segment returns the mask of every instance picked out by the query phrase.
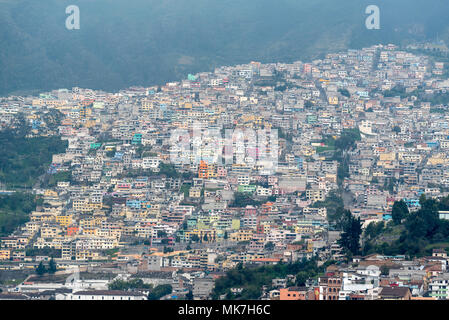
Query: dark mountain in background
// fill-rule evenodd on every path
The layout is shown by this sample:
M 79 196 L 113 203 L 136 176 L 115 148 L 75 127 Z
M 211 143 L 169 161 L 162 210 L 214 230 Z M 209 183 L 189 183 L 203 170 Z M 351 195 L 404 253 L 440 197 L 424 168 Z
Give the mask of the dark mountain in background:
M 187 73 L 212 70 L 215 66 L 247 63 L 251 61 L 272 62 L 289 62 L 315 58 L 324 53 L 382 43 L 404 44 L 409 42 L 440 39 L 449 40 L 449 1 L 443 0 L 274 0 L 57 0 L 0 0 L 0 95 L 36 90 L 44 90 L 76 86 L 108 90 L 115 90 L 134 85 L 153 85 L 187 77 Z M 370 3 L 380 7 L 381 30 L 366 30 L 365 25 L 365 9 Z M 66 15 L 65 8 L 73 3 L 80 8 L 81 30 L 67 30 L 65 26 Z

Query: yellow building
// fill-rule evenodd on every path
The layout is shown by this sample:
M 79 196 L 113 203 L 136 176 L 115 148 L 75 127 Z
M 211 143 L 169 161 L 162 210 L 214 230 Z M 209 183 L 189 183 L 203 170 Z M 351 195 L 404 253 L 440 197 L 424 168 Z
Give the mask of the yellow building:
M 83 261 L 98 260 L 100 257 L 99 253 L 95 251 L 87 250 L 80 250 L 76 252 L 76 260 L 79 261 Z
M 61 216 L 56 216 L 56 222 L 62 226 L 67 227 L 67 226 L 72 224 L 72 220 L 73 216 L 71 215 L 59 215 Z
M 240 228 L 240 219 L 232 219 L 231 228 L 234 230 L 239 230 Z
M 153 107 L 153 102 L 147 99 L 143 99 L 141 102 L 141 110 L 144 111 L 148 111 L 152 109 Z
M 388 153 L 383 153 L 379 154 L 379 160 L 382 161 L 392 161 L 396 159 L 396 153 L 392 152 Z
M 85 235 L 89 235 L 96 236 L 99 228 L 95 227 L 83 227 L 82 229 L 82 233 Z
M 338 103 L 338 96 L 329 96 L 328 99 L 329 104 L 333 105 L 337 105 Z
M 253 231 L 248 229 L 243 229 L 241 230 L 240 230 L 231 234 L 230 236 L 230 240 L 236 242 L 249 241 L 251 240 L 253 235 Z
M 443 155 L 439 154 L 433 156 L 428 159 L 427 164 L 432 166 L 433 165 L 445 164 L 446 160 Z
M 201 196 L 201 192 L 202 188 L 200 187 L 191 187 L 189 190 L 189 197 L 192 198 L 200 198 Z
M 48 189 L 44 191 L 44 197 L 49 198 L 58 198 L 58 193 L 55 191 Z
M 4 250 L 0 250 L 0 260 L 10 260 L 11 255 L 11 251 L 10 250 L 2 249 Z
M 56 226 L 43 226 L 40 231 L 41 233 L 41 237 L 44 238 L 51 238 L 55 237 L 61 233 L 62 231 L 60 227 Z

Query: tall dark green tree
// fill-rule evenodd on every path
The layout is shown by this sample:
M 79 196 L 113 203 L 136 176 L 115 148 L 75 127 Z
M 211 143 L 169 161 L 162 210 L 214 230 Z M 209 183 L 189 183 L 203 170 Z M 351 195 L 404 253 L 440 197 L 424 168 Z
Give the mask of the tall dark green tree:
M 53 258 L 52 257 L 49 263 L 48 271 L 49 273 L 54 274 L 57 270 L 57 266 Z
M 401 223 L 403 219 L 404 219 L 408 216 L 409 212 L 408 208 L 405 202 L 401 199 L 400 201 L 395 201 L 393 205 L 392 212 L 392 218 L 393 222 L 397 225 Z
M 41 276 L 47 272 L 46 267 L 44 265 L 42 261 L 41 261 L 37 268 L 36 268 L 35 272 L 40 276 Z
M 356 255 L 360 253 L 360 238 L 362 231 L 360 217 L 356 218 L 353 216 L 349 210 L 345 210 L 343 222 L 343 231 L 339 240 L 338 241 L 339 245 L 344 249 L 348 256 L 352 254 L 352 255 Z
M 186 300 L 193 300 L 194 296 L 193 295 L 192 289 L 191 291 L 190 289 L 186 295 Z

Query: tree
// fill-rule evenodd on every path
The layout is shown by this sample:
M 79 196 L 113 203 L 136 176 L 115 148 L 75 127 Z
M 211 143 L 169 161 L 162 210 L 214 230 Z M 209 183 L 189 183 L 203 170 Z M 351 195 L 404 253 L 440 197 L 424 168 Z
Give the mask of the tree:
M 193 297 L 193 293 L 190 289 L 186 295 L 186 300 L 193 300 L 194 296 Z
M 273 250 L 275 246 L 273 242 L 270 241 L 265 244 L 265 249 L 269 251 L 272 251 Z
M 167 235 L 166 231 L 160 230 L 157 231 L 157 235 L 159 238 L 163 238 L 167 236 Z
M 383 265 L 380 267 L 381 275 L 385 275 L 385 276 L 389 274 L 389 267 L 385 265 Z
M 296 276 L 296 285 L 299 286 L 304 286 L 306 282 L 310 277 L 308 272 L 304 271 L 300 271 Z
M 172 293 L 172 286 L 168 284 L 163 284 L 165 285 L 159 285 L 152 290 L 149 294 L 148 296 L 148 300 L 158 300 L 163 297 L 167 295 Z
M 345 210 L 345 213 L 343 221 L 343 232 L 338 242 L 341 247 L 343 247 L 348 255 L 350 254 L 355 255 L 359 254 L 360 248 L 360 236 L 362 232 L 360 217 L 356 218 L 353 216 L 349 210 Z
M 360 132 L 358 128 L 353 128 L 355 129 L 344 129 L 341 134 L 339 138 L 335 141 L 335 145 L 338 149 L 343 150 L 347 150 L 351 149 L 356 145 L 356 141 L 360 141 L 361 137 Z
M 348 97 L 350 97 L 350 92 L 346 89 L 340 89 L 342 88 L 338 89 L 338 93 L 339 91 L 343 96 Z
M 236 207 L 243 208 L 249 205 L 253 206 L 257 206 L 261 204 L 262 203 L 251 198 L 251 196 L 247 193 L 240 192 L 236 192 L 234 195 L 234 201 L 228 206 L 232 207 Z
M 138 289 L 151 289 L 153 285 L 149 284 L 145 284 L 142 279 L 132 279 L 128 281 L 120 280 L 122 279 L 117 279 L 111 282 L 108 286 L 109 290 L 117 290 L 124 291 Z
M 36 275 L 37 273 L 40 277 L 41 276 L 47 272 L 45 265 L 44 267 L 42 260 L 38 266 L 35 271 L 36 271 Z
M 165 246 L 164 245 L 163 252 L 164 253 L 168 253 L 173 252 L 173 248 Z
M 304 104 L 304 108 L 307 109 L 309 109 L 313 107 L 313 103 L 309 100 L 306 100 Z
M 397 225 L 401 223 L 403 219 L 404 219 L 408 216 L 409 212 L 408 208 L 406 204 L 403 200 L 399 200 L 401 201 L 395 201 L 393 205 L 392 212 L 392 219 L 395 225 L 396 224 Z
M 367 227 L 365 229 L 364 234 L 366 239 L 369 240 L 373 239 L 379 234 L 383 231 L 384 227 L 384 222 L 382 221 L 378 221 L 380 222 L 373 222 L 369 223 Z
M 396 133 L 400 133 L 401 132 L 401 128 L 398 126 L 394 126 L 392 130 L 392 131 Z
M 54 274 L 57 270 L 57 266 L 53 258 L 52 257 L 49 263 L 48 271 L 50 274 Z

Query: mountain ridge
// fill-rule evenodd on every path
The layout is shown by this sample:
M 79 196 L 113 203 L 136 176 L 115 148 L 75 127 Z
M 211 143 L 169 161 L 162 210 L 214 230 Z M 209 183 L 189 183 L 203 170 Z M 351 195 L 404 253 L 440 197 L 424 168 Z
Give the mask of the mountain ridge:
M 80 9 L 81 30 L 67 30 L 65 26 L 66 14 L 64 9 L 74 1 L 67 0 L 19 0 L 15 1 L 5 0 L 0 2 L 0 95 L 32 90 L 37 91 L 76 86 L 107 90 L 116 90 L 135 85 L 156 85 L 184 78 L 189 73 L 213 70 L 215 66 L 247 63 L 254 60 L 264 62 L 289 62 L 314 58 L 322 54 L 350 48 L 355 49 L 379 43 L 401 44 L 412 41 L 421 41 L 438 38 L 449 40 L 449 23 L 445 17 L 449 11 L 449 4 L 441 0 L 431 0 L 424 3 L 417 0 L 393 0 L 386 3 L 379 1 L 381 30 L 367 30 L 365 26 L 365 9 L 372 1 L 348 0 L 337 2 L 333 0 L 279 0 L 275 2 L 266 0 L 248 0 L 244 2 L 237 0 L 198 0 L 194 2 L 186 0 L 135 0 L 127 4 L 119 0 L 79 0 L 76 4 Z

